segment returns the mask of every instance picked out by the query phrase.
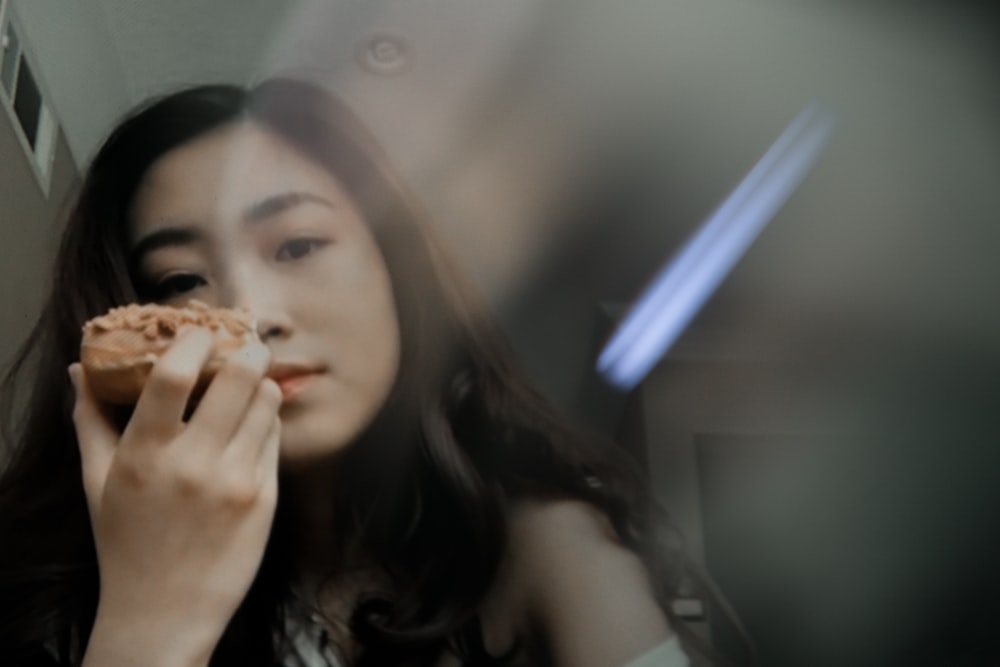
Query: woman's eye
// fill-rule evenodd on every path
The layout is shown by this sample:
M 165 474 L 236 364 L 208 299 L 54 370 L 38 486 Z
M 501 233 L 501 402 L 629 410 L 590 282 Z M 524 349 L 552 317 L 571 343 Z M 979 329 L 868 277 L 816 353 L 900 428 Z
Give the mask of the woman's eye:
M 276 254 L 276 260 L 281 261 L 295 260 L 300 259 L 310 254 L 328 243 L 324 239 L 302 238 L 288 241 L 281 245 Z
M 153 288 L 153 298 L 158 301 L 168 300 L 172 298 L 192 291 L 207 284 L 204 278 L 196 274 L 176 274 L 165 279 L 156 284 Z

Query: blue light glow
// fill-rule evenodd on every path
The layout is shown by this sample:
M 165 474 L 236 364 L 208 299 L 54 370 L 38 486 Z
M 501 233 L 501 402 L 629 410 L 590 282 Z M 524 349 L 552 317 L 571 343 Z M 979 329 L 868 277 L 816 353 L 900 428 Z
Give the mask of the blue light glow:
M 663 268 L 625 317 L 599 357 L 598 370 L 612 383 L 627 391 L 638 384 L 675 341 L 768 223 L 800 184 L 817 161 L 831 138 L 835 123 L 833 112 L 813 102 L 801 112 L 731 194 L 670 263 Z

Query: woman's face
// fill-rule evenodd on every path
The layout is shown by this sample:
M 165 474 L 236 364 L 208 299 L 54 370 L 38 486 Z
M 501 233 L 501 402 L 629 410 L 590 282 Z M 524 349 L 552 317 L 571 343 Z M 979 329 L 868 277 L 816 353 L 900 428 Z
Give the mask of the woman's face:
M 274 376 L 282 387 L 283 462 L 304 462 L 335 453 L 353 441 L 368 426 L 387 399 L 398 372 L 400 349 L 399 329 L 389 274 L 371 231 L 349 193 L 329 171 L 301 155 L 277 135 L 247 121 L 220 129 L 171 151 L 155 162 L 140 184 L 132 206 L 132 251 L 139 267 L 144 292 L 159 303 L 182 304 L 192 297 L 213 305 L 248 308 L 257 319 L 260 335 L 271 350 Z

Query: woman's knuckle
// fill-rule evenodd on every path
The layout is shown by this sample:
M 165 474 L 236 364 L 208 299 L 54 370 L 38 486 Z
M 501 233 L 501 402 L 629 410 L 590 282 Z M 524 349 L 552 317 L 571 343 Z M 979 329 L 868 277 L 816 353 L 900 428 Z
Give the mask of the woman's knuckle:
M 91 413 L 87 406 L 82 403 L 77 403 L 73 408 L 71 412 L 71 418 L 75 428 L 79 432 L 89 425 L 91 418 Z
M 260 489 L 258 485 L 249 480 L 241 479 L 234 479 L 225 484 L 224 491 L 222 499 L 227 506 L 236 509 L 247 509 L 257 504 L 260 499 Z
M 149 381 L 151 387 L 155 390 L 166 393 L 170 393 L 185 389 L 192 383 L 193 379 L 190 375 L 182 370 L 168 365 L 158 364 L 151 370 Z
M 257 382 L 263 373 L 263 370 L 253 360 L 242 355 L 233 355 L 227 361 L 224 372 L 232 377 L 239 382 L 248 384 Z
M 203 494 L 206 487 L 206 475 L 199 467 L 188 464 L 189 465 L 178 466 L 173 473 L 173 484 L 175 488 L 181 495 L 190 497 Z
M 262 397 L 267 405 L 273 407 L 280 405 L 282 401 L 282 393 L 278 384 L 274 381 L 270 379 L 265 379 L 262 383 L 260 389 Z
M 89 498 L 98 499 L 104 482 L 101 476 L 91 469 L 84 467 L 82 478 L 82 482 L 85 494 Z
M 128 487 L 135 488 L 143 488 L 148 484 L 149 472 L 146 468 L 127 458 L 121 457 L 118 461 L 115 470 L 116 475 L 121 482 Z
M 278 496 L 277 482 L 269 482 L 264 484 L 258 493 L 258 501 L 259 503 L 268 507 L 276 507 Z

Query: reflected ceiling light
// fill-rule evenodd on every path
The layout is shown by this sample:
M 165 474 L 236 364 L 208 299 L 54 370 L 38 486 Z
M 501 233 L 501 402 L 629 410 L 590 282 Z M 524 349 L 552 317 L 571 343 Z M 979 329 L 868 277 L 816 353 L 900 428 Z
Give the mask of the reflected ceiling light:
M 598 358 L 597 369 L 608 381 L 622 389 L 629 390 L 636 386 L 672 345 L 764 228 L 804 179 L 819 158 L 832 135 L 835 123 L 833 112 L 817 103 L 811 103 L 799 114 L 737 187 L 673 259 L 660 272 L 626 315 Z

